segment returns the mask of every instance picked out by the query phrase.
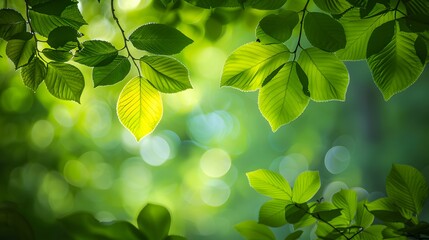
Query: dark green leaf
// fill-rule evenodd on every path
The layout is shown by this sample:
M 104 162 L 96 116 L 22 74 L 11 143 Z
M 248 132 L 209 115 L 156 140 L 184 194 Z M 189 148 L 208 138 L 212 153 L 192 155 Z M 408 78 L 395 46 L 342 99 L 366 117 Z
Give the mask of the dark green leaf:
M 82 213 L 75 213 L 64 218 L 60 220 L 70 234 L 72 236 L 76 239 L 92 239 L 115 240 L 144 240 L 146 239 L 140 231 L 130 223 L 123 221 L 116 221 L 108 223 L 101 223 L 88 213 L 80 212 Z
M 207 19 L 207 20 L 205 23 L 205 38 L 211 40 L 211 41 L 215 41 L 217 40 L 223 35 L 224 31 L 224 26 L 218 19 L 211 17 Z
M 368 16 L 373 10 L 376 5 L 376 1 L 368 1 L 368 2 L 367 6 L 359 9 L 359 12 L 360 16 L 362 19 Z
M 71 52 L 67 51 L 60 50 L 54 49 L 45 48 L 42 52 L 46 57 L 52 60 L 59 62 L 66 62 L 70 60 L 73 56 Z
M 131 65 L 128 59 L 124 56 L 118 55 L 112 62 L 104 66 L 98 66 L 94 67 L 92 74 L 94 85 L 94 87 L 105 85 L 111 85 L 116 83 L 124 79 L 130 70 Z
M 73 0 L 39 0 L 37 4 L 34 3 L 38 1 L 32 0 L 30 5 L 32 5 L 32 10 L 42 13 L 50 15 L 61 16 L 62 12 L 68 7 L 77 3 Z
M 182 51 L 185 47 L 193 42 L 192 40 L 176 29 L 167 25 L 154 23 L 150 23 L 140 27 L 136 30 L 130 35 L 129 39 L 134 46 L 138 49 L 147 51 L 156 54 L 160 54 L 169 55 L 178 53 Z
M 0 38 L 7 40 L 11 39 L 15 34 L 21 33 L 26 31 L 26 22 L 25 20 L 20 13 L 12 9 L 0 9 Z
M 369 203 L 365 205 L 368 210 L 369 211 L 377 218 L 383 221 L 390 222 L 407 222 L 408 220 L 401 215 L 398 208 L 393 201 L 389 198 L 381 198 Z
M 309 12 L 305 17 L 304 23 L 304 27 L 305 33 L 308 39 L 312 45 L 322 50 L 330 52 L 334 52 L 339 50 L 345 48 L 346 44 L 346 38 L 343 26 L 337 21 L 328 15 L 326 14 L 314 12 Z
M 192 88 L 187 68 L 181 63 L 175 59 L 171 57 L 165 56 L 143 56 L 140 60 L 141 69 L 144 76 L 155 88 L 161 92 L 168 93 L 173 93 L 182 91 L 188 89 Z
M 419 15 L 411 15 L 398 19 L 400 26 L 401 31 L 414 32 L 420 32 L 429 31 L 429 15 L 417 14 Z
M 271 230 L 266 226 L 262 224 L 260 224 L 254 221 L 245 221 L 247 222 L 242 222 L 236 225 L 235 224 L 235 229 L 247 240 L 275 240 L 275 236 Z
M 405 165 L 394 164 L 387 178 L 386 183 L 386 190 L 387 194 L 399 207 L 407 209 L 411 211 L 415 214 L 419 214 L 420 213 L 427 198 L 429 194 L 429 188 L 423 175 L 416 169 L 412 167 Z
M 14 205 L 14 204 L 6 202 L 2 202 L 0 205 L 0 238 L 6 240 L 31 240 L 35 239 L 35 237 L 31 226 L 27 219 L 22 215 Z
M 309 81 L 307 76 L 306 74 L 298 63 L 296 65 L 296 69 L 298 77 L 298 78 L 300 81 L 302 86 L 302 90 L 304 94 L 305 95 L 309 97 L 310 97 L 309 85 Z
M 80 97 L 84 88 L 84 77 L 79 69 L 69 64 L 56 62 L 49 63 L 45 80 L 46 85 L 51 94 L 56 97 L 62 99 L 75 101 L 79 103 L 80 101 Z
M 286 0 L 272 0 L 268 1 L 254 0 L 246 0 L 245 2 L 244 0 L 246 6 L 249 6 L 256 9 L 267 10 L 272 10 L 281 8 L 284 4 L 285 4 Z
M 409 15 L 416 15 L 423 14 L 429 17 L 429 1 L 425 0 L 405 0 L 403 1 L 407 11 L 408 16 Z
M 168 236 L 169 228 L 170 230 L 171 219 L 169 211 L 164 207 L 159 205 L 151 204 L 147 204 L 140 212 L 137 219 L 138 226 L 141 232 L 143 232 L 146 237 L 150 240 L 162 240 Z
M 25 32 L 14 36 L 14 39 L 9 40 L 6 47 L 6 54 L 12 61 L 15 65 L 16 70 L 17 69 L 27 64 L 34 57 L 36 50 L 36 43 L 34 39 L 32 34 Z
M 344 12 L 353 6 L 346 0 L 314 0 L 315 4 L 321 9 L 327 12 L 334 14 L 340 14 Z
M 47 42 L 51 47 L 56 48 L 63 47 L 69 42 L 77 42 L 78 33 L 74 28 L 67 26 L 62 26 L 54 29 L 49 33 Z
M 288 235 L 285 239 L 286 240 L 296 240 L 300 238 L 303 232 L 302 230 L 297 230 L 299 231 L 296 231 Z
M 285 209 L 286 205 L 290 204 L 291 202 L 286 200 L 276 199 L 272 199 L 263 204 L 260 209 L 259 214 L 259 223 L 272 227 L 278 227 L 282 226 L 286 224 L 285 217 Z
M 98 40 L 90 40 L 82 43 L 83 47 L 80 51 L 76 52 L 76 53 L 73 59 L 74 61 L 91 67 L 98 66 L 102 66 L 106 65 L 110 63 L 115 59 L 118 54 L 118 52 L 114 46 L 110 42 Z
M 418 56 L 422 63 L 423 64 L 425 64 L 426 60 L 428 56 L 428 47 L 426 44 L 425 40 L 420 36 L 418 36 L 414 44 L 415 51 L 417 56 Z
M 22 66 L 21 72 L 21 76 L 25 85 L 34 91 L 36 91 L 36 90 L 45 77 L 46 73 L 46 67 L 44 63 L 37 57 L 34 57 L 30 62 L 30 63 L 23 67 Z
M 306 215 L 311 215 L 308 213 L 309 209 L 308 205 L 305 203 L 301 203 L 303 204 L 290 204 L 286 206 L 285 211 L 285 218 L 287 223 L 295 224 L 303 220 Z
M 404 232 L 411 233 L 412 235 L 416 235 L 420 234 L 429 235 L 429 223 L 422 221 L 415 225 L 411 226 L 400 229 L 400 230 Z
M 339 208 L 331 203 L 327 202 L 320 202 L 322 203 L 318 203 L 312 212 L 312 215 L 324 220 L 325 221 L 330 221 L 342 215 L 342 210 L 343 209 Z
M 390 21 L 383 24 L 375 29 L 374 30 L 369 39 L 368 44 L 366 56 L 368 58 L 375 54 L 379 53 L 380 52 L 391 42 L 395 32 L 395 21 Z
M 164 240 L 186 240 L 187 238 L 181 236 L 173 235 L 169 235 L 171 236 L 167 236 Z
M 347 0 L 347 2 L 348 2 L 355 7 L 362 8 L 366 8 L 369 4 L 368 5 L 369 0 Z
M 297 12 L 287 10 L 279 14 L 271 14 L 265 17 L 260 21 L 258 26 L 256 30 L 256 37 L 264 44 L 280 43 L 284 42 L 290 38 L 293 30 L 299 21 L 299 17 Z

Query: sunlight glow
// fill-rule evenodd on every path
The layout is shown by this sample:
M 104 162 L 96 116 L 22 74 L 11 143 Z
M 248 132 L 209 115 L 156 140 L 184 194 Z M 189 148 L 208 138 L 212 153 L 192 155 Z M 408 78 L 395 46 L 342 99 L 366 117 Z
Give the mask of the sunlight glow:
M 224 181 L 217 179 L 214 179 L 207 181 L 201 192 L 201 198 L 204 203 L 210 206 L 214 207 L 218 207 L 224 204 L 228 199 L 230 195 L 230 188 Z
M 43 149 L 49 146 L 51 143 L 54 137 L 54 132 L 55 134 L 54 128 L 50 122 L 45 120 L 38 120 L 33 126 L 31 132 L 31 139 L 34 145 L 39 148 Z
M 141 0 L 119 0 L 118 4 L 121 9 L 126 10 L 130 10 L 135 8 L 139 5 Z
M 159 166 L 165 163 L 170 157 L 170 146 L 168 142 L 162 137 L 158 136 L 148 136 L 141 141 L 140 150 L 140 154 L 143 160 L 150 165 L 155 166 Z
M 334 174 L 338 174 L 344 171 L 349 166 L 350 162 L 350 153 L 348 149 L 346 147 L 342 146 L 335 146 L 328 150 L 326 154 L 324 162 L 327 169 L 330 173 Z
M 221 149 L 210 149 L 203 154 L 200 160 L 200 166 L 202 170 L 207 176 L 216 178 L 224 176 L 229 170 L 231 166 L 231 161 L 230 157 L 228 153 Z

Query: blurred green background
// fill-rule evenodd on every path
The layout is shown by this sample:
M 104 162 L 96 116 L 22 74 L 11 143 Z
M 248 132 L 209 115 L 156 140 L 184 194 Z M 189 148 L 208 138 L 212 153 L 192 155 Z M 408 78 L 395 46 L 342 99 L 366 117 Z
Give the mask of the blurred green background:
M 193 89 L 177 94 L 163 94 L 164 110 L 163 119 L 154 132 L 139 142 L 119 123 L 116 114 L 116 102 L 124 81 L 113 86 L 93 88 L 90 68 L 80 65 L 86 79 L 86 86 L 80 104 L 59 100 L 51 96 L 43 83 L 35 94 L 23 85 L 20 75 L 5 55 L 5 41 L 0 41 L 0 100 L 0 201 L 14 202 L 18 210 L 28 219 L 38 239 L 57 239 L 62 233 L 55 220 L 77 211 L 89 211 L 100 221 L 123 220 L 135 222 L 138 213 L 147 202 L 165 205 L 173 215 L 172 233 L 184 235 L 190 239 L 241 239 L 232 226 L 244 220 L 257 220 L 259 206 L 267 200 L 249 187 L 245 173 L 261 168 L 278 171 L 292 183 L 299 173 L 306 170 L 317 170 L 321 173 L 322 187 L 317 196 L 327 199 L 341 188 L 354 188 L 361 198 L 375 199 L 385 194 L 384 183 L 392 163 L 408 164 L 420 169 L 429 181 L 429 68 L 413 86 L 386 102 L 374 84 L 365 61 L 347 63 L 351 78 L 346 102 L 311 103 L 301 117 L 274 133 L 258 110 L 256 93 L 245 93 L 229 88 L 219 88 L 223 62 L 233 50 L 244 43 L 255 41 L 254 30 L 259 20 L 269 12 L 256 10 L 227 9 L 205 10 L 183 3 L 166 9 L 158 0 L 117 0 L 117 14 L 128 35 L 139 26 L 148 22 L 161 22 L 174 26 L 196 41 L 177 56 L 190 70 Z M 83 16 L 89 24 L 80 29 L 85 36 L 81 39 L 100 39 L 110 41 L 119 49 L 124 45 L 110 14 L 110 3 L 106 0 L 100 2 L 87 0 L 80 3 Z M 21 1 L 9 1 L 9 6 L 22 12 L 25 8 Z M 292 229 L 277 229 L 277 235 L 283 236 Z M 429 221 L 429 208 L 427 204 L 422 217 Z M 138 74 L 136 69 L 132 69 L 127 80 Z M 134 52 L 134 56 L 141 57 L 142 52 Z

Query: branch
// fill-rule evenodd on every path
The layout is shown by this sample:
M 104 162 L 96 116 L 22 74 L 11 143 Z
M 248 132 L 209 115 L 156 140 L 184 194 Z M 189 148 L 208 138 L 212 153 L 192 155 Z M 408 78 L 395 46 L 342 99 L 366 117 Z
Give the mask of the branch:
M 46 63 L 48 63 L 40 54 L 40 52 L 38 48 L 38 42 L 40 42 L 37 37 L 32 25 L 31 20 L 31 18 L 29 16 L 30 7 L 28 3 L 28 0 L 25 0 L 26 10 L 26 16 L 28 24 L 30 29 L 30 33 L 32 34 L 36 44 L 35 51 L 36 49 L 36 54 L 40 59 Z
M 300 30 L 298 39 L 297 44 L 294 51 L 292 53 L 294 54 L 294 58 L 293 61 L 295 61 L 297 51 L 300 46 L 302 48 L 300 44 L 300 43 L 302 36 L 303 28 L 303 24 L 304 20 L 308 5 L 310 1 L 311 0 L 307 0 L 307 1 L 302 11 L 303 13 L 300 23 Z
M 140 69 L 135 61 L 137 60 L 137 59 L 133 57 L 128 46 L 128 41 L 129 41 L 126 36 L 124 30 L 120 24 L 119 20 L 115 14 L 114 1 L 115 0 L 111 0 L 111 10 L 112 16 L 114 20 L 119 28 L 120 29 L 124 44 L 124 47 L 120 50 L 125 49 L 126 49 L 128 56 L 126 57 L 130 58 L 137 69 L 139 75 L 141 78 L 141 74 Z

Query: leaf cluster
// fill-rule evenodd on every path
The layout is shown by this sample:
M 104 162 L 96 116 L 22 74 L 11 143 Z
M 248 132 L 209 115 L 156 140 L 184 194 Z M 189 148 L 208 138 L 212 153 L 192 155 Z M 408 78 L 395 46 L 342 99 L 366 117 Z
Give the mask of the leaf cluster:
M 292 225 L 295 231 L 288 235 L 285 240 L 299 239 L 303 232 L 304 227 L 316 225 L 315 233 L 318 239 L 359 239 L 363 240 L 382 239 L 426 239 L 429 235 L 429 223 L 422 221 L 418 218 L 429 195 L 429 187 L 422 174 L 414 168 L 406 165 L 394 164 L 387 178 L 386 185 L 387 197 L 370 202 L 366 200 L 358 201 L 356 192 L 348 189 L 343 189 L 333 195 L 331 203 L 321 199 L 314 201 L 310 201 L 317 193 L 321 185 L 318 172 L 307 171 L 302 173 L 296 178 L 293 189 L 289 184 L 279 173 L 262 169 L 247 173 L 250 185 L 259 193 L 272 198 L 261 206 L 259 213 L 259 222 L 248 221 L 237 224 L 236 228 L 245 239 L 276 240 L 275 236 L 270 227 L 281 227 L 287 224 Z

